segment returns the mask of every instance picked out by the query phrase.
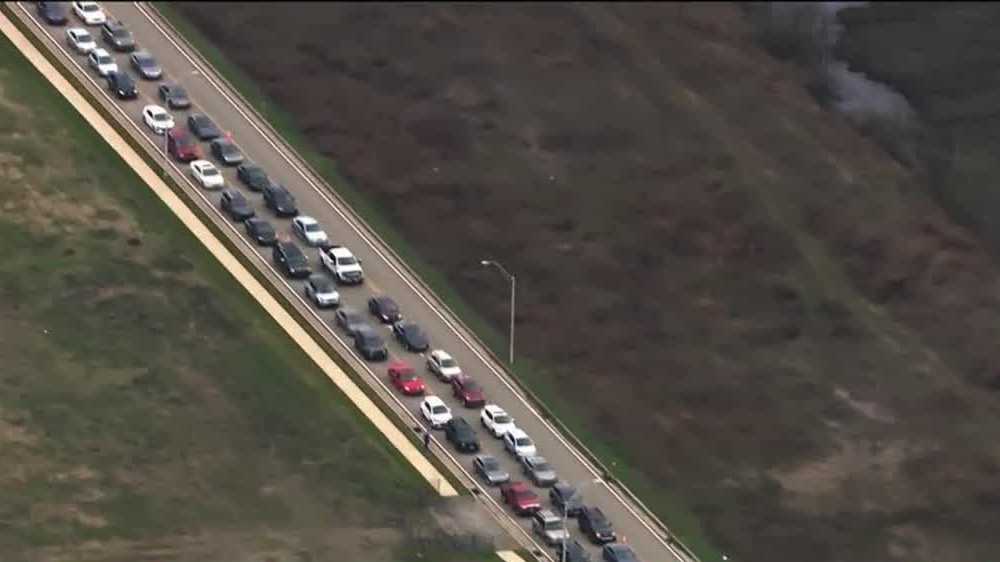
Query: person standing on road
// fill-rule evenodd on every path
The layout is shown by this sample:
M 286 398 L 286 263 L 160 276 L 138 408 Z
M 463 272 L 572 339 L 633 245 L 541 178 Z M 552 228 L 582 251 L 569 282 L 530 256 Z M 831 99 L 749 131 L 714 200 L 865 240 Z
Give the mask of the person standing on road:
M 425 450 L 429 450 L 430 445 L 431 437 L 430 431 L 426 430 L 424 432 L 424 436 L 423 441 Z

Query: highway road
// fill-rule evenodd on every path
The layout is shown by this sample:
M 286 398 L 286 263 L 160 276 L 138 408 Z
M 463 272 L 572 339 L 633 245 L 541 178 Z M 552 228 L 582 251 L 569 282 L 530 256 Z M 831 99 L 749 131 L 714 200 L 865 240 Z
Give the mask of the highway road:
M 193 103 L 192 110 L 171 112 L 180 126 L 190 112 L 206 112 L 222 130 L 228 132 L 247 158 L 257 163 L 295 195 L 301 213 L 317 219 L 335 243 L 349 247 L 362 261 L 366 276 L 365 285 L 339 288 L 343 303 L 367 314 L 366 300 L 373 294 L 387 294 L 398 302 L 405 318 L 418 322 L 429 336 L 432 348 L 446 349 L 484 388 L 488 401 L 505 408 L 536 443 L 539 453 L 549 460 L 562 480 L 581 485 L 586 504 L 599 506 L 608 516 L 619 534 L 644 562 L 688 560 L 668 539 L 668 534 L 614 486 L 600 480 L 600 472 L 522 396 L 503 367 L 385 245 L 336 195 L 334 189 L 317 177 L 181 38 L 177 38 L 148 3 L 103 3 L 110 16 L 123 22 L 133 33 L 140 48 L 149 50 L 162 65 L 166 79 L 184 85 Z M 111 100 L 102 80 L 86 67 L 85 57 L 68 52 L 63 27 L 50 27 L 38 20 L 32 3 L 18 3 L 15 12 L 68 69 L 92 84 L 91 90 L 101 92 L 106 106 L 121 108 L 113 113 L 145 146 L 169 164 L 169 169 L 205 212 L 296 309 L 333 344 L 401 418 L 411 427 L 417 423 L 419 398 L 405 398 L 386 388 L 385 363 L 364 363 L 335 324 L 333 310 L 318 311 L 304 298 L 302 282 L 284 279 L 271 265 L 270 250 L 259 248 L 248 241 L 242 230 L 218 210 L 219 193 L 199 189 L 191 180 L 186 166 L 169 160 L 163 153 L 163 139 L 152 134 L 141 121 L 140 109 L 148 103 L 160 103 L 156 96 L 157 82 L 139 81 L 140 99 L 128 101 Z M 388 329 L 369 316 L 371 325 L 383 330 L 393 358 L 402 358 L 422 372 L 429 392 L 441 396 L 454 412 L 477 426 L 478 410 L 464 408 L 452 397 L 449 388 L 425 371 L 423 355 L 406 352 L 394 342 Z M 258 214 L 271 221 L 280 233 L 291 239 L 290 220 L 276 218 L 264 207 L 261 196 L 242 187 L 232 168 L 224 170 L 228 187 L 237 187 L 253 204 Z M 471 471 L 472 455 L 457 455 L 439 432 L 432 448 L 470 489 L 478 488 L 454 462 Z M 479 431 L 483 452 L 496 456 L 516 480 L 522 474 L 516 462 L 504 452 L 500 442 Z M 321 270 L 317 250 L 305 249 L 315 271 Z M 126 54 L 113 53 L 120 68 L 130 70 Z M 582 544 L 588 545 L 571 520 L 567 527 Z M 478 489 L 498 500 L 498 491 L 482 485 Z M 545 507 L 549 507 L 546 489 L 536 489 Z M 498 505 L 485 500 L 481 502 L 496 516 Z M 595 561 L 600 557 L 597 547 L 587 546 Z M 520 519 L 520 528 L 531 532 L 528 519 Z M 71 15 L 70 26 L 83 26 Z M 99 28 L 91 27 L 90 32 L 99 38 Z M 553 557 L 552 549 L 545 549 L 545 556 Z M 208 155 L 207 142 L 201 148 Z

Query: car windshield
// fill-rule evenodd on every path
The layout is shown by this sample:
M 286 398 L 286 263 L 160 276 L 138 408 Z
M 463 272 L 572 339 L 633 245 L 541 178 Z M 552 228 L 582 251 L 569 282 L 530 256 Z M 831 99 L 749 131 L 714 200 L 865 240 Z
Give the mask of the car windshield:
M 363 332 L 359 335 L 362 345 L 370 347 L 381 347 L 383 343 L 378 335 L 370 332 Z
M 444 368 L 452 368 L 457 366 L 457 364 L 455 360 L 450 358 L 445 358 L 440 361 L 441 366 Z
M 527 447 L 531 445 L 532 444 L 530 439 L 526 437 L 522 437 L 515 440 L 515 444 L 519 447 Z
M 506 424 L 511 423 L 511 418 L 507 415 L 503 414 L 499 414 L 494 417 L 494 423 L 499 424 Z
M 273 227 L 270 223 L 262 221 L 256 221 L 252 223 L 253 226 L 259 234 L 272 234 L 275 232 Z
M 91 42 L 92 40 L 90 35 L 86 32 L 78 32 L 75 34 L 77 41 L 82 42 Z
M 181 87 L 177 86 L 173 86 L 168 89 L 169 95 L 175 97 L 186 97 L 186 91 Z
M 164 113 L 157 113 L 153 114 L 153 116 L 154 121 L 158 121 L 162 122 L 167 121 L 170 119 L 168 115 Z
M 410 381 L 416 380 L 417 378 L 415 371 L 409 370 L 400 373 L 399 378 L 400 380 L 405 382 Z
M 431 410 L 433 414 L 443 414 L 447 412 L 447 408 L 442 405 L 432 406 Z
M 552 470 L 550 465 L 546 462 L 540 462 L 542 463 L 537 463 L 534 467 L 535 471 L 543 472 L 550 471 Z
M 482 461 L 483 467 L 487 470 L 499 470 L 500 466 L 498 461 L 493 458 L 487 458 Z
M 244 170 L 247 176 L 252 179 L 262 179 L 266 178 L 266 175 L 261 168 L 255 167 L 248 167 Z
M 107 55 L 97 55 L 96 57 L 98 64 L 108 64 L 112 62 L 113 62 L 113 58 Z
M 125 29 L 121 28 L 117 28 L 113 30 L 112 29 L 112 33 L 115 38 L 121 39 L 128 38 L 131 34 Z
M 318 224 L 306 224 L 303 229 L 307 232 L 321 232 L 322 230 Z
M 546 531 L 552 531 L 561 530 L 564 528 L 562 522 L 557 519 L 551 519 L 544 522 L 543 524 Z
M 463 385 L 464 390 L 467 392 L 477 392 L 481 390 L 478 384 L 472 381 L 466 381 Z
M 338 265 L 353 265 L 357 263 L 355 257 L 342 257 L 337 259 Z
M 99 6 L 96 4 L 84 4 L 81 9 L 85 12 L 96 12 L 100 10 Z
M 202 168 L 202 175 L 207 176 L 214 176 L 219 174 L 219 172 L 213 167 L 204 167 L 206 168 Z
M 151 67 L 155 66 L 155 61 L 151 57 L 146 55 L 142 55 L 137 57 L 137 61 L 140 66 Z
M 312 283 L 315 289 L 320 292 L 333 292 L 333 283 L 325 277 L 319 277 L 312 280 Z
M 247 201 L 242 195 L 237 192 L 232 195 L 231 200 L 231 205 L 238 206 L 243 206 L 247 205 Z

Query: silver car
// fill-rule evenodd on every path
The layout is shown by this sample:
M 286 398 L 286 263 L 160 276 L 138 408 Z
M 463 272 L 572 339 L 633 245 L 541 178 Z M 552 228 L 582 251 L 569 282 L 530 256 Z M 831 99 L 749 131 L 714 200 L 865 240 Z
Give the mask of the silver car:
M 131 65 L 142 78 L 149 80 L 157 80 L 161 78 L 163 74 L 162 68 L 148 51 L 143 50 L 132 53 L 129 58 Z
M 569 539 L 570 535 L 562 519 L 550 510 L 545 509 L 535 513 L 532 519 L 532 530 L 549 545 L 555 545 L 560 543 Z
M 495 457 L 488 455 L 480 455 L 474 458 L 473 465 L 474 471 L 487 482 L 492 485 L 496 485 L 510 481 L 510 474 L 502 469 L 499 462 Z
M 524 473 L 528 477 L 538 486 L 545 487 L 554 485 L 558 479 L 554 470 L 545 458 L 540 456 L 524 456 L 521 460 Z

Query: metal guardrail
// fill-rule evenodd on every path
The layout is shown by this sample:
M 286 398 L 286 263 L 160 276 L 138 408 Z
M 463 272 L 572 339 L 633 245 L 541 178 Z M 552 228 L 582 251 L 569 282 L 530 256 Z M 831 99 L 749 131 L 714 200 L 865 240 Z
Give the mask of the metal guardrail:
M 540 411 L 587 459 L 607 483 L 614 486 L 642 511 L 644 516 L 662 530 L 668 543 L 679 549 L 691 562 L 700 562 L 697 556 L 674 535 L 663 521 L 625 485 L 615 478 L 613 473 L 544 403 L 541 398 L 523 384 L 508 368 L 505 362 L 497 356 L 489 346 L 444 302 L 434 292 L 408 263 L 376 232 L 366 222 L 341 195 L 324 180 L 322 175 L 313 168 L 311 164 L 299 156 L 296 150 L 243 95 L 228 79 L 216 70 L 214 78 L 225 84 L 231 95 L 238 99 L 246 111 L 252 114 L 296 162 L 299 167 L 309 172 L 317 185 L 321 186 L 340 203 L 343 209 L 366 234 L 378 242 L 382 250 L 392 257 L 396 265 L 406 271 L 428 299 L 446 313 L 452 323 L 461 328 L 465 336 L 474 341 L 490 358 L 496 370 Z M 183 43 L 189 54 L 207 68 L 215 69 L 173 24 L 160 13 L 155 3 L 136 2 L 137 5 L 144 5 L 157 19 L 159 24 L 170 30 L 175 38 Z

